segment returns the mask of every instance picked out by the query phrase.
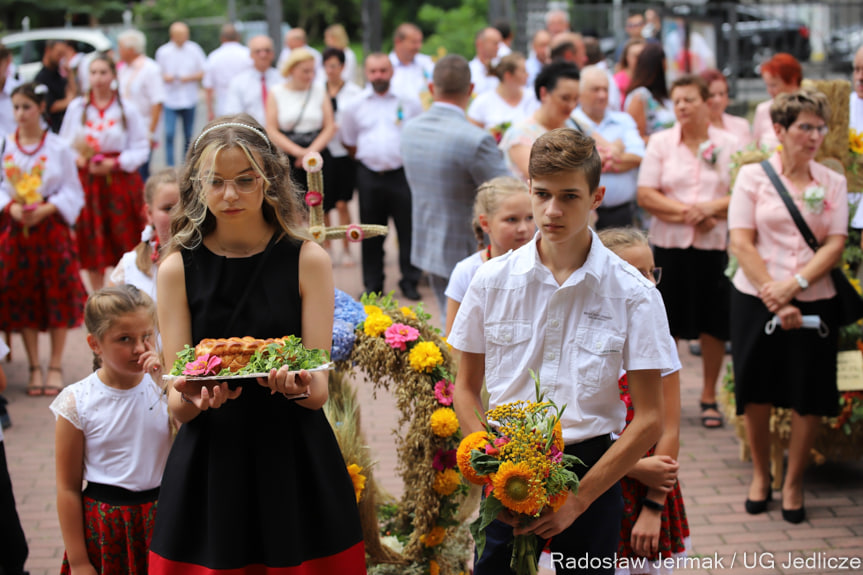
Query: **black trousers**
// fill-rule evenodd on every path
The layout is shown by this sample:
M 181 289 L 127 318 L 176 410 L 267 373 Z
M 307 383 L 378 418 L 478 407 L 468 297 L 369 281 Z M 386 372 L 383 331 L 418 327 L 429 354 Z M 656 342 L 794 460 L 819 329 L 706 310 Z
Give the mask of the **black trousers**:
M 614 575 L 614 557 L 618 547 L 623 506 L 621 483 L 617 482 L 593 502 L 590 507 L 565 530 L 551 539 L 552 560 L 557 574 Z M 505 575 L 514 573 L 510 566 L 513 536 L 513 528 L 497 519 L 486 530 L 486 544 L 482 558 L 475 557 L 474 575 Z M 576 465 L 573 470 L 581 479 L 612 444 L 608 435 L 594 438 L 582 443 L 566 446 L 565 452 L 581 459 L 585 466 Z M 540 537 L 537 550 L 541 551 L 547 542 Z
M 421 275 L 421 270 L 410 263 L 412 224 L 412 211 L 411 192 L 402 168 L 385 172 L 374 172 L 359 161 L 357 167 L 357 188 L 359 192 L 359 209 L 361 223 L 366 224 L 388 225 L 389 218 L 393 219 L 397 233 L 401 282 L 415 286 Z M 362 266 L 364 287 L 366 291 L 382 292 L 384 287 L 384 245 L 385 237 L 373 237 L 362 241 Z
M 11 481 L 8 471 L 5 452 L 4 442 L 0 440 L 0 572 L 4 575 L 18 575 L 22 574 L 29 551 L 25 535 L 21 526 L 15 503 Z

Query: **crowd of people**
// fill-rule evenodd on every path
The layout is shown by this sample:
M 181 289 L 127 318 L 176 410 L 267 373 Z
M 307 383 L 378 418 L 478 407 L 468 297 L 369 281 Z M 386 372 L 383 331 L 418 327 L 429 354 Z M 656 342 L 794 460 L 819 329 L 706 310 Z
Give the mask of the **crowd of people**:
M 848 234 L 847 183 L 815 160 L 832 118 L 824 95 L 801 87 L 803 67 L 789 54 L 777 54 L 760 69 L 771 99 L 756 107 L 753 123 L 728 114 L 728 81 L 714 68 L 668 80 L 656 14 L 632 14 L 611 66 L 593 38 L 572 31 L 566 11 L 550 11 L 526 55 L 512 50 L 512 32 L 506 24 L 476 30 L 474 59 L 452 54 L 434 60 L 422 54 L 422 30 L 407 22 L 395 28 L 392 52 L 355 57 L 342 25 L 327 27 L 323 52 L 310 47 L 303 29 L 288 31 L 277 63 L 272 39 L 257 35 L 244 44 L 232 24 L 222 27 L 219 47 L 207 56 L 181 21 L 170 25 L 170 41 L 148 58 L 144 33 L 130 29 L 117 36 L 117 58 L 99 53 L 75 60 L 69 43 L 50 40 L 36 82 L 17 83 L 8 50 L 0 47 L 0 121 L 3 168 L 0 184 L 0 330 L 21 333 L 29 365 L 26 394 L 55 396 L 58 509 L 66 552 L 62 573 L 183 573 L 198 567 L 233 570 L 302 565 L 309 573 L 365 573 L 362 535 L 350 480 L 321 407 L 327 399 L 326 374 L 275 370 L 266 379 L 208 388 L 181 379 L 162 393 L 159 376 L 178 351 L 207 337 L 300 335 L 307 346 L 329 350 L 333 317 L 333 264 L 356 265 L 348 244 L 319 246 L 304 228 L 305 156 L 314 152 L 324 159 L 323 211 L 349 225 L 349 204 L 357 190 L 360 224 L 395 225 L 402 296 L 418 301 L 424 277 L 435 296 L 442 324 L 460 360 L 454 402 L 465 435 L 478 426 L 474 413 L 499 404 L 532 397 L 531 368 L 556 401 L 569 406 L 562 424 L 566 451 L 586 462 L 579 493 L 527 526 L 502 517 L 491 525 L 474 573 L 508 573 L 512 534 L 535 532 L 564 555 L 668 557 L 686 553 L 689 529 L 677 476 L 680 410 L 678 340 L 699 340 L 703 371 L 701 422 L 708 430 L 723 426 L 715 391 L 729 340 L 734 361 L 737 413 L 745 418 L 754 466 L 745 511 L 763 513 L 772 497 L 767 426 L 772 405 L 793 409 L 789 466 L 782 489 L 782 517 L 793 524 L 804 520 L 803 473 L 820 417 L 837 412 L 836 340 L 802 328 L 804 316 L 816 315 L 834 335 L 840 326 L 835 291 L 827 272 L 838 262 Z M 68 330 L 84 322 L 96 361 L 92 376 L 66 387 L 61 363 Z M 384 239 L 361 242 L 363 293 L 386 292 Z M 22 531 L 13 525 L 0 553 L 0 572 L 20 575 L 28 552 Z M 731 155 L 753 143 L 771 152 L 769 162 L 742 167 L 732 190 Z M 863 130 L 863 49 L 855 60 L 850 127 Z M 0 437 L 0 513 L 17 520 Z M 787 194 L 821 246 L 813 253 L 782 202 Z M 50 333 L 50 361 L 43 373 L 38 346 L 38 332 Z M 163 125 L 166 169 L 149 170 Z M 192 129 L 202 87 L 208 124 L 198 135 Z M 725 276 L 729 251 L 740 262 L 731 281 Z M 104 553 L 106 546 L 122 541 L 126 553 Z M 217 493 L 229 493 L 243 502 L 226 506 Z M 281 395 L 308 394 L 297 402 Z

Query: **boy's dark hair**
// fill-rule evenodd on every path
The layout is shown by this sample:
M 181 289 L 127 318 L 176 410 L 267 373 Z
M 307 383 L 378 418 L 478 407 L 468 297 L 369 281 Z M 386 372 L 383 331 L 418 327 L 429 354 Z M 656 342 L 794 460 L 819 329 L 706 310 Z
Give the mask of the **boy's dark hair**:
M 693 86 L 697 88 L 702 98 L 706 102 L 709 98 L 709 88 L 707 83 L 701 76 L 693 74 L 686 74 L 674 80 L 670 88 L 669 93 L 672 94 L 675 88 L 682 87 Z
M 335 58 L 343 65 L 345 64 L 346 60 L 344 51 L 338 48 L 329 47 L 324 50 L 322 54 L 322 62 L 325 62 L 331 58 Z
M 535 80 L 534 88 L 537 99 L 541 101 L 541 94 L 540 89 L 544 87 L 547 93 L 553 92 L 557 86 L 560 79 L 570 79 L 578 81 L 580 78 L 578 67 L 573 63 L 564 61 L 553 61 L 542 68 Z
M 539 177 L 552 175 L 565 171 L 578 171 L 583 173 L 591 193 L 599 187 L 602 163 L 593 139 L 575 130 L 568 128 L 559 128 L 545 133 L 536 140 L 531 149 L 528 172 L 531 179 Z

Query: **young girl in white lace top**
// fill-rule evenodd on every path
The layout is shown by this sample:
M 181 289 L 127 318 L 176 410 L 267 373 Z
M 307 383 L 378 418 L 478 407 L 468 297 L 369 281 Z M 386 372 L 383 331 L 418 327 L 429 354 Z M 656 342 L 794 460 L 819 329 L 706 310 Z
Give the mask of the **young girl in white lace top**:
M 122 573 L 143 575 L 147 573 L 147 552 L 155 516 L 159 488 L 171 441 L 166 398 L 157 383 L 161 369 L 154 347 L 155 305 L 147 295 L 131 285 L 101 289 L 90 297 L 85 308 L 85 322 L 88 332 L 87 341 L 94 354 L 95 372 L 86 378 L 64 389 L 50 407 L 57 418 L 55 444 L 59 520 L 66 550 L 60 574 Z M 82 480 L 88 483 L 82 493 Z

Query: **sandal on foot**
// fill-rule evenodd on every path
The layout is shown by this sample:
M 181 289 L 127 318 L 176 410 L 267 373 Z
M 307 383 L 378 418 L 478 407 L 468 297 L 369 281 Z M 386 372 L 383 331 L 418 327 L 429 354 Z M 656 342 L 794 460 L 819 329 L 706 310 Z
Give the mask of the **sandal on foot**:
M 62 384 L 60 386 L 48 385 L 46 383 L 43 394 L 46 396 L 55 396 L 59 394 L 63 388 Z M 61 383 L 62 383 L 62 368 L 60 367 L 49 366 L 47 371 L 61 374 L 60 375 Z
M 33 397 L 42 396 L 44 393 L 44 381 L 42 385 L 32 385 L 29 381 L 26 390 L 26 395 Z M 32 365 L 28 367 L 32 378 L 32 374 L 37 371 L 40 371 L 40 380 L 41 378 L 41 366 L 34 366 Z
M 718 405 L 716 402 L 708 403 L 700 402 L 701 416 L 701 422 L 702 426 L 708 429 L 715 429 L 723 427 L 724 421 L 722 415 L 707 415 L 704 413 L 710 409 L 719 413 Z

